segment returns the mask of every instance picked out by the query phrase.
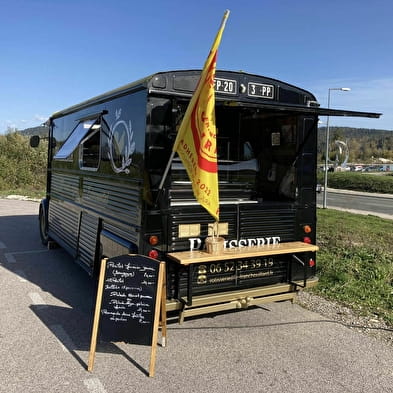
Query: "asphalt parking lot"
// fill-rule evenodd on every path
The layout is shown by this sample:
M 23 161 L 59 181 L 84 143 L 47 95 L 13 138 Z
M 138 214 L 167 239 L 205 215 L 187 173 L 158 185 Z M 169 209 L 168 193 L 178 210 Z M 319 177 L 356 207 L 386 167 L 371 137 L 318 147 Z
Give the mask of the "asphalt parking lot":
M 118 343 L 98 343 L 94 370 L 90 372 L 86 371 L 90 342 L 94 303 L 94 284 L 84 271 L 61 249 L 47 250 L 39 241 L 37 213 L 37 202 L 0 199 L 0 353 L 0 392 L 38 392 L 96 393 L 139 392 L 296 392 L 393 392 L 393 347 L 289 302 L 275 303 L 240 311 L 216 314 L 187 320 L 184 324 L 170 323 L 168 327 L 167 346 L 157 348 L 155 378 L 150 378 L 146 375 L 149 363 L 150 347 Z

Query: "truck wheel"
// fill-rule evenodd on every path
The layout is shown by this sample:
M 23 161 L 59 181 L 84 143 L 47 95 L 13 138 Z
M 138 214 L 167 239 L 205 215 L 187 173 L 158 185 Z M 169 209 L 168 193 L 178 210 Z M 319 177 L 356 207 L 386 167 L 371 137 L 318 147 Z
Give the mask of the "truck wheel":
M 43 245 L 47 245 L 49 240 L 48 231 L 48 224 L 47 215 L 44 207 L 41 204 L 39 211 L 39 228 L 41 241 Z

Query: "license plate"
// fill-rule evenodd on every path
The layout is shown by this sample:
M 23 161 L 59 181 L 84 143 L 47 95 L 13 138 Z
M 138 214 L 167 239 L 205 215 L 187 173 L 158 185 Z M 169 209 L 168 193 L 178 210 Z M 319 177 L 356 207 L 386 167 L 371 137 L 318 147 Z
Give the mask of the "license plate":
M 236 94 L 237 92 L 237 82 L 236 80 L 232 80 L 219 78 L 215 78 L 214 84 L 216 93 L 217 92 L 227 94 Z
M 274 86 L 272 85 L 262 84 L 249 82 L 248 85 L 248 96 L 265 98 L 272 99 L 274 98 Z

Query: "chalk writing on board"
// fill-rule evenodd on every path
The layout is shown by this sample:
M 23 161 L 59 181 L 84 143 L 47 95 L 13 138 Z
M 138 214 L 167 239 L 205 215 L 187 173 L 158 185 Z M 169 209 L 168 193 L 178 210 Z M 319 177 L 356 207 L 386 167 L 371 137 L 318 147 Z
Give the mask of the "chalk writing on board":
M 107 260 L 103 291 L 103 299 L 101 309 L 101 331 L 103 336 L 113 340 L 149 344 L 151 339 L 154 319 L 159 264 L 155 261 L 142 256 L 135 256 L 130 263 L 130 256 L 119 256 Z
M 149 370 L 149 376 L 154 376 L 158 329 L 160 324 L 162 336 L 162 345 L 165 346 L 166 334 L 166 313 L 165 300 L 162 295 L 165 290 L 165 264 L 148 257 L 140 255 L 123 255 L 109 259 L 105 257 L 101 263 L 92 332 L 87 371 L 92 371 L 95 357 L 98 333 L 101 332 L 101 339 L 112 341 L 122 341 L 151 346 L 151 352 Z

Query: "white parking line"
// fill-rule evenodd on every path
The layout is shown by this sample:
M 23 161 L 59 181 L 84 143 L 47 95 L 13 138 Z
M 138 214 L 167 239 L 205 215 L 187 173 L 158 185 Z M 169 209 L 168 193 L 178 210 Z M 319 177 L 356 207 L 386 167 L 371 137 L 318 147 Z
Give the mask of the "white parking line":
M 47 305 L 39 293 L 35 292 L 30 292 L 28 295 L 32 301 L 34 305 L 36 305 L 47 306 Z
M 15 263 L 16 261 L 15 255 L 25 255 L 30 254 L 45 253 L 50 251 L 46 249 L 41 249 L 43 250 L 31 250 L 8 253 L 5 253 L 4 256 L 6 260 L 6 262 L 11 263 Z
M 62 348 L 64 352 L 69 352 L 73 351 L 77 348 L 76 347 L 74 343 L 70 337 L 66 332 L 62 326 L 57 324 L 58 325 L 53 325 L 49 326 L 50 330 L 54 332 L 55 335 L 58 340 L 60 345 Z
M 50 251 L 47 249 L 40 249 L 38 250 L 30 250 L 22 251 L 18 251 L 11 253 L 14 255 L 21 255 L 28 254 L 45 253 Z
M 24 271 L 20 270 L 15 270 L 15 274 L 17 274 L 18 278 L 19 281 L 22 282 L 27 282 L 27 281 Z
M 97 378 L 91 378 L 84 380 L 84 384 L 90 393 L 106 393 L 106 391 L 100 380 Z

